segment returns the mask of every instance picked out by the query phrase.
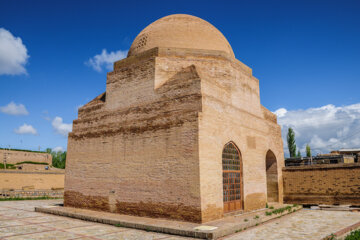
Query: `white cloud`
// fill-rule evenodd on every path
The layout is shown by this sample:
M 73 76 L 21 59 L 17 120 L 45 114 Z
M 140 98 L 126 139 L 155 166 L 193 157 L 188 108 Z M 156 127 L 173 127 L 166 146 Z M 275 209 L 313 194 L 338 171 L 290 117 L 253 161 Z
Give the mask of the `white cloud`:
M 57 116 L 53 119 L 52 124 L 53 127 L 56 132 L 56 133 L 60 134 L 64 136 L 67 136 L 70 131 L 71 133 L 72 129 L 72 124 L 69 124 L 63 123 L 63 119 L 62 118 Z
M 64 148 L 60 146 L 58 146 L 54 148 L 53 147 L 52 151 L 59 152 L 59 151 L 63 152 L 64 150 Z
M 3 28 L 0 28 L 0 75 L 5 74 L 12 75 L 27 74 L 26 70 L 24 66 L 26 64 L 29 57 L 26 46 L 22 42 L 21 37 L 14 37 L 11 32 Z
M 115 52 L 110 52 L 108 53 L 106 49 L 103 49 L 101 53 L 96 55 L 88 60 L 85 64 L 91 67 L 96 71 L 101 72 L 104 66 L 107 70 L 111 71 L 113 67 L 113 63 L 126 57 L 127 55 L 127 51 L 119 50 Z
M 25 123 L 23 125 L 16 129 L 14 129 L 14 132 L 17 134 L 28 134 L 37 135 L 37 130 L 32 126 Z
M 313 154 L 322 153 L 327 153 L 333 150 L 337 150 L 343 148 L 360 148 L 360 103 L 351 105 L 339 107 L 330 104 L 322 107 L 296 110 L 287 110 L 283 108 L 279 109 L 274 112 L 278 117 L 278 122 L 282 127 L 282 135 L 284 143 L 284 150 L 286 155 L 288 156 L 286 137 L 289 126 L 294 129 L 296 137 L 296 143 L 302 154 L 304 156 L 306 144 L 309 144 L 313 150 Z
M 0 107 L 0 111 L 6 114 L 13 115 L 27 115 L 29 114 L 27 110 L 23 104 L 17 104 L 13 102 L 11 102 L 7 105 L 2 107 Z

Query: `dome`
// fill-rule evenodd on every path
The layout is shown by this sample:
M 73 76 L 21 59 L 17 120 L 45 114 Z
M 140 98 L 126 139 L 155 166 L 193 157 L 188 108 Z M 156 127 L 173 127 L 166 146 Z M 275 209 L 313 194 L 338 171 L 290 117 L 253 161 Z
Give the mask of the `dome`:
M 133 42 L 128 53 L 128 57 L 132 56 L 150 49 L 156 47 L 181 48 L 212 50 L 216 50 L 225 52 L 234 58 L 235 57 L 231 47 L 224 35 L 216 28 L 208 22 L 200 18 L 194 16 L 183 14 L 177 14 L 164 17 L 152 23 L 140 32 Z

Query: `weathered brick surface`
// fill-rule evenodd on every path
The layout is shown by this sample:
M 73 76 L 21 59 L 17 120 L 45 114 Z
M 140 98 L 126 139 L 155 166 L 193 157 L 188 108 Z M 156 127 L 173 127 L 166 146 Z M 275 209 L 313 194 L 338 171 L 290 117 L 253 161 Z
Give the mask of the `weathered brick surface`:
M 45 153 L 30 152 L 22 151 L 18 151 L 10 150 L 0 149 L 0 161 L 2 164 L 6 154 L 6 162 L 9 164 L 15 164 L 21 162 L 27 161 L 38 162 L 44 162 L 49 164 L 50 166 L 52 163 L 52 158 L 51 154 Z
M 28 187 L 35 189 L 41 190 L 48 189 L 64 189 L 64 171 L 50 171 L 52 170 L 44 171 L 36 171 L 32 172 L 12 170 L 0 170 L 0 190 L 8 189 L 12 189 L 16 190 L 21 189 Z
M 223 217 L 222 151 L 225 144 L 231 140 L 240 148 L 243 162 L 243 205 L 246 211 L 264 207 L 267 201 L 266 166 L 266 155 L 269 149 L 275 154 L 276 160 L 279 199 L 282 200 L 281 169 L 283 165 L 283 151 L 280 128 L 276 122 L 276 116 L 261 106 L 259 96 L 259 81 L 253 77 L 251 69 L 226 52 L 209 50 L 160 47 L 155 47 L 114 63 L 114 72 L 108 73 L 106 92 L 79 109 L 79 118 L 73 122 L 73 132 L 69 134 L 68 150 L 65 183 L 65 205 L 88 208 L 97 208 L 89 199 L 102 196 L 109 206 L 102 209 L 107 211 L 199 222 L 204 222 Z
M 360 204 L 360 165 L 358 162 L 353 164 L 336 164 L 315 166 L 287 167 L 283 169 L 284 187 L 284 201 L 288 203 L 315 204 L 353 204 L 357 205 Z

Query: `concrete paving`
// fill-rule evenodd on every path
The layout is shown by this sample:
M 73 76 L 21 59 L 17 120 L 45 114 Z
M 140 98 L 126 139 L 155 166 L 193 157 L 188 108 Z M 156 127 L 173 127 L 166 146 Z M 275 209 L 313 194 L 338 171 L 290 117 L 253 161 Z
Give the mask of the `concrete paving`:
M 183 240 L 188 238 L 133 229 L 113 226 L 63 217 L 34 212 L 34 206 L 44 206 L 62 202 L 62 200 L 37 200 L 35 201 L 8 201 L 0 202 L 0 239 L 88 239 L 122 239 L 126 240 L 145 239 Z M 222 238 L 227 240 L 244 239 L 265 239 L 269 240 L 290 239 L 321 239 L 326 236 L 354 224 L 360 222 L 360 213 L 356 212 L 323 211 L 309 210 L 302 210 L 300 211 L 280 218 L 247 230 Z

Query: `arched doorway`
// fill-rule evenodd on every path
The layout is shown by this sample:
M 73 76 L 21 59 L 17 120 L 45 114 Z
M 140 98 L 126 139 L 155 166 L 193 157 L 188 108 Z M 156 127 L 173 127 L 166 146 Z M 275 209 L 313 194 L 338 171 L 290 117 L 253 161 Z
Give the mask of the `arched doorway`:
M 277 162 L 274 153 L 270 150 L 269 149 L 266 155 L 266 169 L 267 189 L 267 196 L 268 202 L 278 202 L 278 179 Z
M 243 193 L 242 168 L 242 164 L 241 153 L 233 142 L 229 142 L 224 146 L 222 154 L 223 181 L 223 195 L 224 209 L 224 213 L 243 209 Z

